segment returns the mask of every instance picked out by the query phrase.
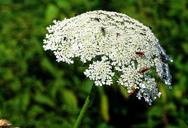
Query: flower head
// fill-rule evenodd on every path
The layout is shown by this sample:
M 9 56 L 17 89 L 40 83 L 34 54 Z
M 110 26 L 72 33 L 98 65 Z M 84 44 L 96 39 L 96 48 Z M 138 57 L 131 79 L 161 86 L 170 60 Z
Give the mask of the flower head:
M 95 61 L 91 64 L 90 64 L 88 69 L 86 69 L 86 71 L 84 73 L 86 76 L 90 78 L 90 79 L 95 81 L 95 85 L 101 85 L 99 86 L 106 85 L 111 85 L 112 83 L 112 77 L 114 76 L 114 72 L 112 72 L 112 65 L 110 65 L 110 62 L 107 57 L 103 56 L 101 61 Z
M 114 81 L 127 88 L 129 93 L 130 92 L 137 88 L 137 96 L 139 99 L 143 97 L 145 101 L 151 104 L 153 100 L 160 96 L 161 93 L 158 90 L 154 75 L 153 76 L 151 72 L 154 70 L 163 81 L 169 86 L 171 83 L 171 76 L 169 72 L 169 68 L 167 63 L 170 59 L 166 54 L 164 50 L 160 45 L 158 40 L 151 31 L 149 27 L 145 26 L 141 23 L 134 19 L 124 14 L 99 10 L 85 13 L 69 19 L 65 19 L 62 21 L 54 21 L 54 24 L 47 28 L 48 32 L 44 41 L 44 49 L 53 51 L 58 61 L 65 62 L 69 64 L 74 63 L 74 58 L 80 58 L 80 61 L 85 64 L 89 64 L 88 69 L 85 70 L 84 74 L 89 78 L 94 81 L 95 85 L 112 85 Z M 116 75 L 119 79 L 114 80 Z

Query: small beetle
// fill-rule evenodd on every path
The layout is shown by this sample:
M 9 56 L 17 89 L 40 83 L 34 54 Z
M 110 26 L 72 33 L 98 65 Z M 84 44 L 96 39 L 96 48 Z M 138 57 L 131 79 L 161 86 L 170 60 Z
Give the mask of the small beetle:
M 144 52 L 140 51 L 136 51 L 138 52 L 134 52 L 139 56 L 144 56 Z
M 151 68 L 146 67 L 142 68 L 139 72 L 140 73 L 145 73 L 146 72 Z

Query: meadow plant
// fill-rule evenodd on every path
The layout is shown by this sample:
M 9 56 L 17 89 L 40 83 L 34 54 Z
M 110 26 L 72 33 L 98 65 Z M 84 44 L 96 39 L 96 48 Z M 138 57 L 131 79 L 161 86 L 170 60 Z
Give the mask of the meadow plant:
M 58 62 L 64 62 L 69 64 L 73 64 L 75 60 L 79 59 L 82 63 L 88 67 L 84 72 L 85 76 L 92 80 L 96 86 L 101 86 L 105 85 L 109 86 L 113 84 L 124 86 L 127 90 L 129 94 L 136 90 L 136 95 L 138 99 L 144 99 L 150 106 L 156 98 L 160 97 L 161 93 L 158 89 L 156 78 L 160 78 L 170 89 L 171 81 L 171 77 L 169 70 L 168 61 L 172 61 L 165 51 L 159 43 L 159 41 L 152 32 L 150 28 L 146 26 L 134 19 L 124 14 L 113 12 L 98 10 L 84 13 L 80 15 L 61 21 L 54 20 L 53 22 L 54 24 L 47 27 L 48 33 L 43 41 L 44 45 L 43 46 L 45 50 L 52 50 Z M 86 109 L 88 105 L 89 99 L 87 98 L 86 102 L 83 108 Z M 79 127 L 78 126 L 82 117 L 78 117 L 80 118 L 75 127 Z M 80 114 L 81 116 L 86 111 L 82 110 Z

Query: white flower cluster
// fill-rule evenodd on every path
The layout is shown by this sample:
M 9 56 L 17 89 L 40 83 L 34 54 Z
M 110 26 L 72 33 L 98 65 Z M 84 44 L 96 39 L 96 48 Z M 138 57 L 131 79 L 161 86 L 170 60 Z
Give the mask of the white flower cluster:
M 95 85 L 112 85 L 115 81 L 121 85 L 126 87 L 129 93 L 137 89 L 137 95 L 138 99 L 144 98 L 146 102 L 150 103 L 162 94 L 158 90 L 155 80 L 154 75 L 155 71 L 161 79 L 168 85 L 172 84 L 171 83 L 171 77 L 167 63 L 170 59 L 160 45 L 158 40 L 151 31 L 150 29 L 134 19 L 124 14 L 99 10 L 97 11 L 93 11 L 82 14 L 69 19 L 65 19 L 62 21 L 54 21 L 53 25 L 47 28 L 48 32 L 44 41 L 44 49 L 53 51 L 58 61 L 66 62 L 66 63 L 70 64 L 74 62 L 74 58 L 78 58 L 85 64 L 89 64 L 89 68 L 85 70 L 84 74 L 89 78 L 95 82 Z
M 92 63 L 94 64 L 90 64 L 88 69 L 86 69 L 86 71 L 84 73 L 86 76 L 90 78 L 90 79 L 95 81 L 95 85 L 101 85 L 99 86 L 106 85 L 111 85 L 112 83 L 112 77 L 114 76 L 114 72 L 112 72 L 112 67 L 110 63 L 110 62 L 107 57 L 103 56 L 101 61 L 96 61 Z

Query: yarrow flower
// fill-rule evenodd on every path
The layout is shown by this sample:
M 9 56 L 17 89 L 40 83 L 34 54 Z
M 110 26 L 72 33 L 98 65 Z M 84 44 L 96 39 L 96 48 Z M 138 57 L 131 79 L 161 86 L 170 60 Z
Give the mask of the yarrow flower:
M 149 27 L 145 26 L 141 23 L 134 19 L 124 14 L 113 12 L 99 10 L 97 11 L 93 11 L 87 12 L 69 19 L 65 19 L 62 21 L 58 21 L 54 20 L 54 24 L 47 27 L 48 33 L 45 38 L 43 46 L 45 50 L 51 50 L 55 55 L 58 62 L 61 61 L 70 64 L 74 63 L 74 58 L 79 58 L 81 62 L 85 64 L 89 64 L 88 69 L 86 69 L 84 73 L 89 79 L 93 80 L 96 86 L 111 85 L 116 82 L 118 84 L 126 87 L 129 93 L 137 89 L 137 96 L 139 100 L 143 97 L 143 99 L 150 104 L 158 97 L 160 97 L 161 93 L 158 89 L 154 74 L 156 72 L 163 82 L 170 87 L 171 83 L 171 76 L 169 72 L 169 68 L 167 62 L 172 61 L 163 48 L 160 46 L 159 41 L 152 32 Z

